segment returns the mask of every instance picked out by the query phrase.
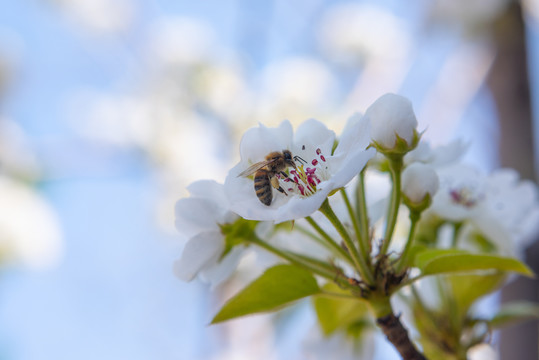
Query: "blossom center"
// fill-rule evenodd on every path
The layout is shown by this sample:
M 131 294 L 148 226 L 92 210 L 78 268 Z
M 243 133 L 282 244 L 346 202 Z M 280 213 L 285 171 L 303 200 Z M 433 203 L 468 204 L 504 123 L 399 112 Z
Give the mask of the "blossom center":
M 452 189 L 450 189 L 449 193 L 451 201 L 455 204 L 460 205 L 466 208 L 472 208 L 482 199 L 482 195 L 475 192 L 471 189 L 463 186 L 463 187 Z
M 289 170 L 289 176 L 284 178 L 280 176 L 280 181 L 284 182 L 286 190 L 290 193 L 296 194 L 301 197 L 308 197 L 314 195 L 317 191 L 318 184 L 328 179 L 329 177 L 327 169 L 327 161 L 320 148 L 317 148 L 315 152 L 315 156 L 311 158 L 297 157 L 300 159 L 297 163 L 296 169 Z M 303 151 L 306 147 L 302 147 Z

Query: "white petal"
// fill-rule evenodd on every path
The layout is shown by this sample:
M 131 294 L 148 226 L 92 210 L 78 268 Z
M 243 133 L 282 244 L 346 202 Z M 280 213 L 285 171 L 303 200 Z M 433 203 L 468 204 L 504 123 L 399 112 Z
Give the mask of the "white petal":
M 243 256 L 245 251 L 245 247 L 241 246 L 236 246 L 221 260 L 208 267 L 203 269 L 200 273 L 201 280 L 207 283 L 210 283 L 212 289 L 219 285 L 221 283 L 229 278 L 234 272 L 237 268 L 238 264 Z
M 228 204 L 228 200 L 225 194 L 224 189 L 224 185 L 217 182 L 213 180 L 199 180 L 187 186 L 187 190 L 188 190 L 192 197 L 204 198 L 213 200 L 215 203 L 224 208 L 226 208 Z
M 432 204 L 429 210 L 443 218 L 452 221 L 460 221 L 472 218 L 485 209 L 483 191 L 485 183 L 485 177 L 476 169 L 470 166 L 459 164 L 437 170 L 439 176 L 440 184 L 439 190 L 434 197 Z M 467 196 L 475 202 L 468 206 L 456 202 L 453 197 L 452 191 L 459 191 L 463 188 Z
M 339 143 L 333 155 L 338 156 L 343 153 L 347 153 L 358 148 L 364 149 L 370 144 L 370 123 L 367 118 L 356 112 L 348 121 L 339 140 Z
M 411 102 L 407 99 L 401 96 L 394 94 L 385 94 L 375 101 L 366 111 L 365 117 L 369 119 L 371 123 L 371 138 L 375 141 L 388 148 L 392 148 L 395 146 L 396 134 L 405 140 L 410 145 L 413 138 L 414 131 L 417 127 L 417 120 L 415 116 Z
M 415 149 L 411 151 L 404 156 L 404 163 L 407 165 L 416 162 L 431 163 L 433 159 L 433 151 L 431 148 L 429 143 L 425 141 L 420 141 Z
M 469 360 L 496 360 L 500 358 L 497 353 L 494 349 L 490 344 L 482 343 L 484 344 L 480 344 L 473 346 L 475 347 L 470 348 L 467 355 Z
M 266 155 L 274 151 L 280 151 L 291 148 L 292 144 L 293 133 L 292 126 L 289 121 L 285 120 L 276 128 L 269 128 L 261 124 L 257 128 L 252 128 L 246 131 L 241 140 L 240 147 L 240 154 L 242 161 L 248 166 L 253 163 L 264 160 Z
M 433 151 L 432 159 L 429 165 L 436 167 L 446 166 L 451 164 L 455 162 L 461 158 L 465 153 L 468 150 L 469 144 L 461 140 L 456 140 L 446 145 L 437 147 Z
M 428 142 L 421 140 L 416 148 L 405 155 L 404 160 L 406 165 L 416 162 L 426 163 L 434 167 L 448 166 L 460 159 L 464 154 L 468 148 L 468 144 L 461 140 L 457 140 L 445 145 L 436 147 L 435 150 L 431 148 Z
M 376 154 L 376 150 L 373 148 L 365 150 L 357 149 L 351 153 L 339 162 L 337 168 L 333 170 L 333 163 L 332 166 L 332 173 L 333 171 L 332 181 L 334 182 L 335 188 L 339 188 L 344 186 L 350 182 L 366 165 L 369 160 Z
M 201 232 L 211 230 L 220 230 L 217 223 L 222 216 L 224 210 L 218 206 L 211 200 L 199 198 L 183 198 L 176 203 L 175 210 L 176 219 L 175 224 L 178 231 L 188 237 L 190 237 Z
M 314 145 L 314 150 L 319 147 L 326 156 L 331 155 L 331 151 L 336 137 L 334 132 L 328 129 L 324 124 L 317 120 L 313 119 L 309 119 L 301 124 L 296 130 L 294 136 L 294 143 L 296 147 L 303 148 L 303 145 L 309 144 Z
M 331 191 L 337 188 L 332 182 L 323 182 L 317 185 L 320 189 L 313 195 L 309 197 L 303 198 L 296 196 L 292 198 L 284 205 L 279 208 L 274 217 L 275 222 L 278 223 L 301 218 L 311 215 L 318 210 Z
M 175 262 L 174 269 L 176 276 L 185 281 L 190 281 L 202 270 L 216 263 L 224 249 L 224 240 L 222 234 L 212 231 L 198 234 L 190 239 L 184 248 L 180 259 Z
M 439 181 L 438 176 L 434 170 L 430 166 L 420 163 L 413 163 L 405 168 L 402 174 L 402 192 L 414 203 L 421 203 L 427 195 L 434 196 L 439 187 Z

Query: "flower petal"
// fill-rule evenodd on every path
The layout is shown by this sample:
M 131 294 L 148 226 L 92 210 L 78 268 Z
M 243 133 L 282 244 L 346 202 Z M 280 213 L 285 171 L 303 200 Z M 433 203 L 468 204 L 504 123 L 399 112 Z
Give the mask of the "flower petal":
M 244 253 L 245 248 L 242 246 L 236 246 L 222 259 L 214 264 L 202 270 L 200 273 L 201 280 L 205 282 L 210 283 L 212 289 L 230 277 L 236 269 Z
M 418 123 L 413 110 L 412 103 L 406 98 L 399 95 L 388 93 L 379 98 L 366 110 L 365 117 L 371 121 L 371 135 L 372 139 L 387 148 L 394 148 L 396 141 L 396 135 L 402 138 L 410 145 L 412 143 L 413 135 Z
M 204 198 L 213 200 L 216 204 L 225 208 L 226 208 L 228 204 L 228 200 L 224 192 L 224 185 L 217 182 L 213 180 L 199 180 L 186 187 L 192 197 Z
M 376 154 L 376 150 L 372 148 L 365 150 L 358 148 L 352 153 L 347 156 L 339 162 L 337 166 L 332 165 L 332 171 L 333 173 L 332 179 L 336 188 L 342 187 L 349 183 L 366 165 L 369 160 Z M 335 167 L 337 169 L 333 169 Z
M 337 148 L 335 149 L 334 156 L 339 156 L 344 153 L 348 153 L 357 148 L 365 149 L 370 144 L 370 122 L 363 115 L 356 113 L 348 120 L 346 125 L 342 132 Z
M 177 201 L 175 208 L 176 219 L 175 224 L 178 231 L 188 237 L 191 237 L 201 232 L 212 230 L 218 231 L 219 229 L 217 223 L 222 217 L 224 210 L 209 199 L 195 198 L 184 198 Z
M 298 147 L 303 148 L 304 145 L 308 144 L 312 145 L 315 151 L 318 147 L 327 156 L 331 155 L 331 151 L 336 137 L 335 133 L 327 128 L 322 122 L 314 119 L 309 119 L 301 124 L 296 130 L 294 136 L 294 144 Z
M 224 240 L 221 233 L 214 231 L 200 233 L 190 239 L 184 248 L 180 259 L 175 262 L 174 269 L 176 276 L 185 281 L 191 281 L 200 271 L 217 262 L 224 249 Z
M 244 164 L 249 164 L 264 160 L 266 155 L 274 151 L 281 151 L 285 149 L 291 149 L 293 134 L 292 126 L 288 120 L 284 120 L 277 128 L 269 128 L 261 124 L 258 127 L 252 128 L 246 131 L 241 140 L 240 147 L 240 153 L 241 159 Z

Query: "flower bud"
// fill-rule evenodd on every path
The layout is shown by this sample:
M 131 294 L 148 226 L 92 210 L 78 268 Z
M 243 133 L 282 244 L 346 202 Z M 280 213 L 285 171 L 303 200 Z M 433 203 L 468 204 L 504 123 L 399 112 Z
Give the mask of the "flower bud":
M 419 136 L 416 130 L 418 124 L 410 101 L 404 97 L 394 94 L 388 93 L 377 99 L 366 111 L 365 117 L 369 119 L 371 123 L 371 138 L 376 148 L 382 152 L 395 152 L 403 154 L 415 148 L 419 139 Z
M 431 200 L 439 188 L 439 181 L 438 176 L 434 170 L 430 166 L 420 163 L 414 163 L 405 168 L 402 174 L 402 190 L 405 204 L 414 210 L 421 211 L 430 205 Z

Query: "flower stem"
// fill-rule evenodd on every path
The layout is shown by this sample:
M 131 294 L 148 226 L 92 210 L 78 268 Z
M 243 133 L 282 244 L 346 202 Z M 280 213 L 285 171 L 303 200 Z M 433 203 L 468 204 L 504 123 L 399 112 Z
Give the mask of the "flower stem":
M 356 215 L 353 209 L 347 194 L 344 188 L 341 188 L 340 192 L 345 202 L 350 218 L 354 228 L 355 233 L 359 246 L 359 250 L 360 256 L 368 262 L 369 257 L 369 253 L 365 247 L 365 243 L 361 240 L 361 231 L 358 217 Z
M 412 247 L 413 241 L 415 236 L 416 226 L 420 218 L 420 213 L 412 210 L 410 210 L 410 217 L 411 223 L 408 238 L 404 249 L 396 266 L 396 274 L 401 273 L 408 263 L 410 250 Z
M 460 235 L 460 231 L 462 227 L 463 223 L 464 222 L 455 222 L 453 228 L 453 235 L 451 245 L 452 248 L 457 248 L 459 235 Z
M 391 202 L 388 211 L 386 227 L 382 247 L 380 252 L 382 256 L 387 253 L 393 234 L 397 219 L 401 198 L 401 175 L 403 164 L 402 156 L 398 156 L 389 158 L 389 166 L 393 184 L 391 196 Z
M 326 248 L 331 251 L 333 250 L 332 246 L 328 244 L 325 240 L 315 234 L 304 227 L 296 224 L 293 229 L 297 229 L 300 232 L 308 237 L 320 245 Z
M 319 211 L 323 213 L 332 224 L 339 233 L 343 239 L 348 250 L 354 262 L 356 269 L 359 273 L 365 282 L 369 284 L 374 284 L 374 278 L 372 274 L 371 270 L 365 258 L 360 255 L 350 236 L 344 226 L 334 212 L 331 207 L 327 198 L 323 203 L 319 210 Z
M 320 265 L 320 262 L 316 260 L 303 255 L 301 256 L 289 251 L 285 251 L 277 248 L 258 238 L 256 238 L 249 241 L 255 244 L 281 258 L 290 262 L 290 263 L 306 269 L 314 274 L 318 275 L 333 281 L 337 275 L 325 267 Z
M 371 251 L 371 248 L 369 232 L 369 224 L 367 206 L 366 198 L 365 193 L 365 170 L 360 172 L 358 179 L 358 183 L 356 191 L 356 207 L 357 215 L 360 220 L 360 227 L 361 233 L 359 236 L 359 240 L 362 245 L 365 250 L 366 248 L 366 254 L 369 255 Z
M 353 260 L 349 253 L 348 253 L 330 236 L 320 227 L 313 218 L 309 216 L 305 218 L 309 223 L 320 235 L 334 251 L 351 264 L 355 264 Z

